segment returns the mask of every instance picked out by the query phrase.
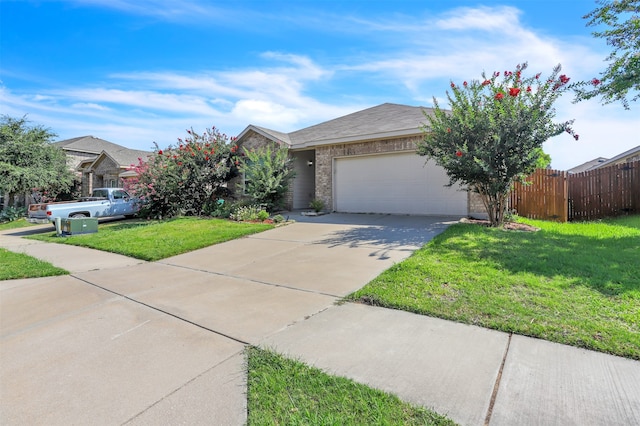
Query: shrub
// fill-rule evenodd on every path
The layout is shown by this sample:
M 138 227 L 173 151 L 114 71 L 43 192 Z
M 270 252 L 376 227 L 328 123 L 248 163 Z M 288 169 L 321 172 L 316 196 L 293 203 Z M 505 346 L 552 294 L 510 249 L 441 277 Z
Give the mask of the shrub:
M 285 219 L 282 215 L 278 214 L 278 215 L 273 216 L 272 220 L 277 224 L 281 223 L 285 221 Z
M 215 210 L 215 204 L 226 190 L 225 186 L 230 180 L 238 175 L 238 167 L 240 163 L 240 155 L 234 138 L 229 139 L 226 135 L 213 128 L 207 130 L 202 134 L 198 134 L 192 130 L 187 130 L 189 136 L 184 140 L 178 137 L 178 147 L 170 146 L 163 150 L 157 147 L 154 153 L 147 160 L 139 159 L 139 164 L 130 168 L 138 173 L 138 177 L 127 181 L 126 188 L 141 200 L 141 216 L 161 219 L 180 215 L 199 216 Z
M 0 223 L 11 222 L 19 219 L 26 216 L 27 209 L 23 207 L 8 207 L 0 212 Z
M 324 201 L 320 199 L 315 199 L 311 201 L 309 205 L 315 212 L 321 212 L 324 208 Z
M 236 206 L 231 202 L 227 201 L 223 199 L 219 199 L 214 202 L 210 202 L 205 205 L 204 210 L 204 214 L 208 216 L 219 218 L 223 218 L 228 219 Z
M 275 149 L 268 145 L 255 150 L 245 150 L 245 158 L 240 167 L 245 176 L 244 188 L 244 192 L 252 198 L 255 202 L 265 206 L 268 211 L 273 211 L 282 207 L 285 195 L 288 189 L 289 183 L 295 174 L 292 167 L 292 161 L 288 154 L 288 149 L 285 147 L 278 147 Z
M 230 215 L 230 219 L 238 221 L 255 221 L 259 220 L 260 212 L 264 211 L 260 205 L 252 204 L 254 205 L 240 206 L 233 210 L 235 211 Z M 268 218 L 268 212 L 267 215 Z
M 269 217 L 269 213 L 265 210 L 261 210 L 258 214 L 258 220 L 263 221 L 267 220 Z

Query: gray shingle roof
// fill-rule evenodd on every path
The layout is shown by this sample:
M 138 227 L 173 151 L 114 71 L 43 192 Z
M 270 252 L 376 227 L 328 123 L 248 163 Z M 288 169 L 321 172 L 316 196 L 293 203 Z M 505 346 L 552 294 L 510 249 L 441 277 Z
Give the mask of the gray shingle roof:
M 424 114 L 433 112 L 429 108 L 386 103 L 299 130 L 289 134 L 293 149 L 299 145 L 310 146 L 357 141 L 378 139 L 382 137 L 387 137 L 420 134 L 422 126 L 426 124 L 427 120 Z
M 122 167 L 127 167 L 138 162 L 138 158 L 144 158 L 152 153 L 149 151 L 135 150 L 92 136 L 84 136 L 52 143 L 64 150 L 83 152 L 92 154 L 96 154 L 96 158 L 103 152 L 107 153 L 115 161 Z
M 386 103 L 289 133 L 284 133 L 253 125 L 248 126 L 238 137 L 242 138 L 248 131 L 252 130 L 274 140 L 285 142 L 293 149 L 341 143 L 345 143 L 395 137 L 419 135 L 423 126 L 428 123 L 424 113 L 432 114 L 434 110 L 430 108 Z
M 153 153 L 146 151 L 136 150 L 125 148 L 107 153 L 122 167 L 128 167 L 133 164 L 134 165 L 138 165 L 138 157 L 144 160 Z
M 602 157 L 598 157 L 598 158 L 588 161 L 572 168 L 567 170 L 568 173 L 579 173 L 591 169 L 591 168 L 600 164 L 607 160 L 607 158 Z
M 592 167 L 591 169 L 594 169 L 608 166 L 616 163 L 617 161 L 626 157 L 630 157 L 634 154 L 640 154 L 640 145 L 637 146 L 626 151 Z
M 291 146 L 291 142 L 289 134 L 262 127 L 258 126 L 251 126 L 254 130 L 258 130 L 261 134 L 262 133 L 266 136 L 271 138 L 285 143 Z
M 92 136 L 84 136 L 56 142 L 53 145 L 57 146 L 65 150 L 76 151 L 90 153 L 99 154 L 103 151 L 109 152 L 125 148 L 123 146 Z

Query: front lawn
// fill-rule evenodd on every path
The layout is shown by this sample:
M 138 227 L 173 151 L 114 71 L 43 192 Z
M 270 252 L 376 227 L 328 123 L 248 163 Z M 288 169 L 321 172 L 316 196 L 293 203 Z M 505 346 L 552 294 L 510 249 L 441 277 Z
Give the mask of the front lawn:
M 0 280 L 5 280 L 42 277 L 69 274 L 66 270 L 56 267 L 47 262 L 37 259 L 22 253 L 16 253 L 0 248 Z
M 522 221 L 542 229 L 537 232 L 508 231 L 488 228 L 473 224 L 455 224 L 409 258 L 386 271 L 348 299 L 544 339 L 640 360 L 640 215 L 587 223 L 558 223 L 528 220 Z
M 22 218 L 17 220 L 6 222 L 4 222 L 0 223 L 0 231 L 13 229 L 25 227 L 34 226 L 34 224 L 32 224 L 26 221 L 26 219 Z
M 69 244 L 97 249 L 149 261 L 154 261 L 191 251 L 273 228 L 272 224 L 234 222 L 220 219 L 205 219 L 190 217 L 185 217 L 162 221 L 134 220 L 128 221 L 100 224 L 98 233 L 78 235 L 67 237 L 57 237 L 54 233 L 27 237 L 47 242 Z
M 248 348 L 248 425 L 392 425 L 456 425 L 453 421 L 426 409 L 405 403 L 393 395 L 358 384 L 349 379 L 332 376 L 293 360 L 287 359 L 275 353 L 255 348 Z

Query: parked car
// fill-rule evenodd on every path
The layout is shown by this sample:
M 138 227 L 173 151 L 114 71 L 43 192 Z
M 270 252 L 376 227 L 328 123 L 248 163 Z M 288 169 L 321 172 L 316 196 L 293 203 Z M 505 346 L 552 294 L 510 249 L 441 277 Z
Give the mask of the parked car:
M 91 196 L 82 198 L 76 201 L 32 204 L 29 207 L 27 220 L 32 223 L 41 223 L 54 222 L 56 218 L 78 218 L 95 217 L 100 218 L 124 215 L 126 217 L 131 217 L 135 215 L 139 209 L 139 204 L 137 200 L 132 198 L 123 188 L 98 188 L 93 190 Z

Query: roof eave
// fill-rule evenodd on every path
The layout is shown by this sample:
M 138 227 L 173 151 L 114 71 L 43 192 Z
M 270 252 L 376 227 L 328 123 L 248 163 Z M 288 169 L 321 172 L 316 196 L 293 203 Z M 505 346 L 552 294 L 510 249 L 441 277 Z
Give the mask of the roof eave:
M 290 141 L 283 140 L 275 135 L 269 133 L 258 127 L 254 125 L 249 125 L 237 136 L 237 140 L 240 140 L 251 131 L 252 131 L 266 138 L 275 142 L 280 142 L 285 144 L 290 147 L 292 146 Z
M 636 152 L 640 152 L 640 145 L 639 145 L 624 152 L 592 167 L 588 170 L 592 170 L 608 166 L 614 164 L 619 160 L 636 153 Z
M 298 144 L 292 144 L 291 149 L 297 149 L 308 148 L 327 145 L 345 144 L 363 142 L 384 139 L 390 139 L 409 136 L 419 136 L 423 134 L 422 128 L 413 128 L 409 129 L 397 130 L 389 132 L 384 132 L 366 135 L 357 135 L 339 138 L 309 141 Z

